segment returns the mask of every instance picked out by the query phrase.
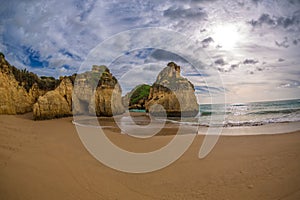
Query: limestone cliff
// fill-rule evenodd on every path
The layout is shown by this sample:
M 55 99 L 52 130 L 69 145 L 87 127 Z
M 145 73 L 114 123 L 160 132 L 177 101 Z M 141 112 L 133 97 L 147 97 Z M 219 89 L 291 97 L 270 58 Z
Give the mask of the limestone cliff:
M 48 119 L 56 118 L 60 117 L 71 116 L 72 114 L 72 96 L 73 86 L 72 82 L 69 77 L 64 77 L 60 79 L 60 83 L 59 85 L 55 90 L 47 92 L 44 96 L 40 96 L 37 101 L 33 106 L 33 115 L 35 120 Z
M 181 116 L 186 117 L 190 117 L 194 116 L 198 114 L 199 108 L 195 94 L 194 95 L 195 90 L 193 84 L 185 78 L 180 75 L 180 67 L 173 62 L 169 62 L 167 67 L 162 70 L 159 74 L 155 82 L 150 89 L 150 93 L 147 101 L 145 105 L 147 111 L 154 115 L 163 115 L 165 111 L 168 117 L 179 117 Z M 162 105 L 158 107 L 156 104 Z
M 33 81 L 30 86 L 26 82 L 17 81 L 15 77 L 17 71 L 21 76 L 21 71 L 10 65 L 5 59 L 4 55 L 0 52 L 0 114 L 21 114 L 32 111 L 32 106 L 38 97 L 39 96 L 45 93 L 45 91 L 40 89 L 37 84 Z M 27 86 L 27 90 L 26 87 L 24 87 Z
M 94 65 L 91 71 L 83 73 L 78 75 L 75 82 L 76 86 L 74 91 L 73 102 L 73 108 L 75 114 L 95 114 L 98 116 L 111 116 L 119 114 L 124 113 L 125 109 L 122 103 L 121 94 L 122 93 L 121 88 L 116 78 L 110 73 L 109 69 L 105 66 L 98 66 Z

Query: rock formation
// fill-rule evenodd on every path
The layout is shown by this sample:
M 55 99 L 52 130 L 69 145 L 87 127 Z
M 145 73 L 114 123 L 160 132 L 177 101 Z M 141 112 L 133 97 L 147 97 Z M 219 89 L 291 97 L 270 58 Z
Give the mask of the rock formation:
M 55 90 L 47 92 L 44 96 L 39 97 L 38 101 L 34 105 L 33 111 L 34 119 L 49 119 L 68 116 L 75 114 L 85 114 L 101 116 L 112 116 L 116 114 L 120 114 L 124 112 L 124 108 L 121 102 L 121 89 L 116 79 L 105 66 L 93 66 L 92 71 L 85 72 L 77 75 L 75 83 L 68 77 L 61 78 L 60 85 Z
M 20 70 L 9 64 L 5 59 L 4 55 L 0 52 L 0 114 L 20 114 L 33 111 L 34 119 L 50 119 L 60 117 L 69 116 L 73 114 L 94 114 L 98 116 L 111 116 L 123 113 L 125 110 L 122 102 L 121 93 L 121 88 L 116 78 L 112 75 L 107 67 L 103 66 L 93 66 L 92 70 L 78 75 L 74 83 L 75 76 L 68 77 L 64 77 L 59 80 L 51 77 L 40 77 L 26 70 Z M 168 116 L 195 116 L 198 112 L 198 106 L 194 92 L 194 87 L 189 81 L 180 75 L 180 67 L 171 61 L 165 69 L 160 72 L 155 83 L 151 87 L 149 92 L 149 86 L 145 85 L 139 86 L 130 94 L 129 105 L 129 109 L 146 109 L 146 111 L 159 115 L 164 112 L 162 108 L 153 106 L 156 104 L 162 105 Z
M 195 94 L 194 95 L 195 90 L 193 84 L 185 78 L 180 75 L 180 67 L 173 62 L 169 62 L 167 67 L 162 70 L 157 77 L 156 82 L 152 85 L 148 99 L 145 105 L 147 111 L 154 115 L 162 115 L 166 114 L 170 117 L 190 117 L 198 115 L 199 107 Z M 156 104 L 160 105 L 162 106 L 157 106 Z
M 5 59 L 4 55 L 0 52 L 0 114 L 21 114 L 26 113 L 32 111 L 32 106 L 38 97 L 46 92 L 38 88 L 37 82 L 32 84 L 33 85 L 28 86 L 29 90 L 28 90 L 23 86 L 27 83 L 23 82 L 17 81 L 13 72 L 17 71 L 21 74 L 21 71 L 16 69 L 15 67 L 10 65 Z
M 47 92 L 45 95 L 39 97 L 37 101 L 34 105 L 33 108 L 33 115 L 35 120 L 48 119 L 70 116 L 72 115 L 72 96 L 73 86 L 72 82 L 69 77 L 65 77 L 60 80 L 60 84 L 55 90 Z
M 105 66 L 99 66 L 93 65 L 92 71 L 83 73 L 78 75 L 75 82 L 76 86 L 74 92 L 73 101 L 73 108 L 75 114 L 95 114 L 98 116 L 111 116 L 124 113 L 125 111 L 124 107 L 122 103 L 121 94 L 122 93 L 121 88 L 116 78 L 110 73 L 109 69 Z

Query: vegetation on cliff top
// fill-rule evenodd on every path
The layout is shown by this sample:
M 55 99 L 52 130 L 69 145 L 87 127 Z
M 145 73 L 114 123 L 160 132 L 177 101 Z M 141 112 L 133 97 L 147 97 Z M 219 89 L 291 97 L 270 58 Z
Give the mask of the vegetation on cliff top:
M 152 86 L 144 84 L 142 85 L 141 85 L 134 89 L 134 90 L 130 97 L 129 105 L 137 104 L 140 100 L 147 100 L 150 92 L 150 87 Z
M 32 72 L 29 72 L 26 68 L 24 69 L 19 69 L 14 66 L 9 64 L 5 59 L 5 55 L 1 52 L 0 53 L 0 57 L 4 58 L 1 62 L 0 68 L 3 68 L 5 64 L 8 68 L 9 72 L 13 74 L 14 78 L 19 82 L 19 85 L 24 87 L 27 91 L 27 92 L 31 89 L 34 84 L 37 84 L 38 88 L 42 90 L 48 91 L 53 90 L 59 85 L 62 79 L 63 78 L 57 79 L 53 78 L 55 77 L 42 76 L 40 77 Z M 75 81 L 76 74 L 72 74 L 74 75 L 68 76 L 74 85 L 74 79 Z

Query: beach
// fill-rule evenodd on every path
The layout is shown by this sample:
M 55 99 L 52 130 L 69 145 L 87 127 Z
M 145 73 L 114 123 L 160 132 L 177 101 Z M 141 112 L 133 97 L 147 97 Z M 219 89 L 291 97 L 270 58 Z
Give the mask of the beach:
M 198 158 L 199 149 L 203 141 L 204 135 L 198 135 L 188 150 L 176 161 L 169 166 L 155 172 L 140 174 L 133 174 L 116 171 L 102 164 L 89 154 L 80 140 L 77 133 L 71 117 L 44 121 L 32 121 L 32 112 L 24 115 L 0 115 L 0 199 L 10 200 L 15 199 L 111 199 L 222 199 L 300 199 L 300 131 L 283 134 L 277 134 L 237 136 L 221 136 L 211 153 L 203 159 Z M 147 139 L 139 139 L 107 129 L 105 133 L 117 145 L 127 150 L 137 152 L 146 152 L 155 150 L 167 144 L 173 137 L 172 135 L 162 136 L 157 136 Z M 260 126 L 262 133 L 264 127 Z

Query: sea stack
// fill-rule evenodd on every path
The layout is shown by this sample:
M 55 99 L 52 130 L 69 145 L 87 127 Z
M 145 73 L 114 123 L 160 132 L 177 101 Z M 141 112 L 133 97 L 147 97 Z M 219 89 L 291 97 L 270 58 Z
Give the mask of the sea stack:
M 180 66 L 171 61 L 159 74 L 155 82 L 151 87 L 148 99 L 145 105 L 146 111 L 155 116 L 161 116 L 166 114 L 169 117 L 193 117 L 197 115 L 199 111 L 199 106 L 195 94 L 195 90 L 193 84 L 185 78 L 180 75 Z M 160 107 L 156 104 L 161 105 Z
M 108 117 L 124 113 L 125 111 L 122 101 L 121 95 L 122 91 L 120 86 L 116 78 L 110 73 L 109 69 L 105 66 L 99 66 L 93 65 L 92 70 L 78 75 L 76 79 L 75 84 L 73 96 L 73 104 L 74 114 L 95 114 L 98 116 L 106 116 Z

